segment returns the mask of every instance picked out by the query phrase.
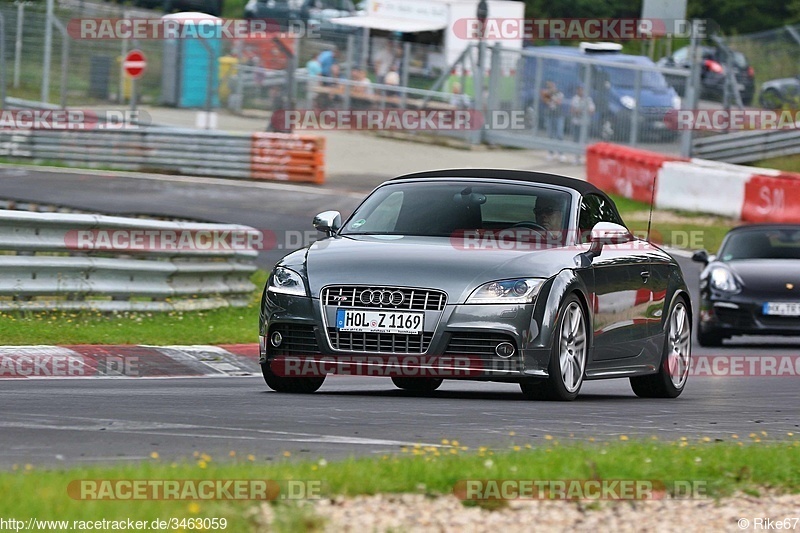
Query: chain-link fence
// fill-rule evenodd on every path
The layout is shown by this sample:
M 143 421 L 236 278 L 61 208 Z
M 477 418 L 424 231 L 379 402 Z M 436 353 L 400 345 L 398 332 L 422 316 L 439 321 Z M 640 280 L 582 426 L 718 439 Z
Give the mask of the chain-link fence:
M 473 143 L 484 140 L 492 143 L 578 154 L 589 142 L 608 140 L 672 153 L 680 151 L 679 132 L 669 128 L 665 118 L 670 111 L 684 106 L 691 69 L 672 65 L 655 66 L 647 57 L 620 53 L 595 53 L 575 47 L 541 46 L 522 50 L 470 45 L 456 64 L 447 64 L 443 46 L 425 42 L 408 42 L 404 36 L 328 24 L 314 37 L 290 37 L 227 39 L 134 40 L 73 38 L 64 30 L 74 18 L 161 17 L 157 12 L 123 10 L 120 6 L 69 0 L 71 5 L 56 10 L 47 101 L 72 107 L 109 104 L 126 105 L 131 97 L 131 81 L 122 73 L 122 58 L 134 47 L 145 52 L 147 68 L 135 87 L 139 103 L 203 109 L 208 106 L 240 112 L 292 109 L 394 109 L 474 110 L 482 114 L 485 124 L 479 131 L 460 132 Z M 4 17 L 8 95 L 33 100 L 42 99 L 45 46 L 45 13 L 40 5 L 17 6 L 6 2 L 0 9 Z M 765 79 L 768 65 L 785 68 L 778 75 L 788 75 L 789 59 L 780 59 L 777 49 L 788 56 L 797 45 L 787 28 L 769 38 L 760 35 L 729 39 L 733 49 L 745 53 L 751 64 L 758 64 L 758 79 Z M 334 59 L 321 64 L 321 54 L 336 50 Z M 760 57 L 762 53 L 775 58 L 770 62 Z M 764 51 L 755 46 L 763 41 Z
M 731 48 L 742 55 L 742 59 L 753 71 L 755 92 L 754 105 L 772 109 L 786 106 L 795 109 L 800 108 L 800 82 L 797 77 L 800 73 L 800 65 L 797 58 L 800 53 L 800 24 L 767 31 L 744 35 L 727 37 L 727 42 Z M 773 80 L 791 78 L 785 83 L 766 87 L 761 91 L 762 84 Z

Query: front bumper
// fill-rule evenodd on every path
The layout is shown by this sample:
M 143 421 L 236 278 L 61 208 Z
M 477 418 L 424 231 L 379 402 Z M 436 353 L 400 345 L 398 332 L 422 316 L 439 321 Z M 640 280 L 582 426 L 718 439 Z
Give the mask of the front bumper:
M 332 373 L 338 374 L 403 377 L 432 377 L 504 381 L 519 381 L 526 378 L 546 378 L 550 354 L 549 339 L 542 339 L 539 326 L 532 318 L 535 304 L 517 305 L 446 305 L 443 311 L 434 313 L 426 312 L 424 333 L 409 343 L 387 339 L 387 334 L 352 334 L 346 349 L 335 349 L 332 338 L 336 333 L 326 315 L 330 315 L 330 306 L 323 306 L 317 298 L 297 297 L 268 293 L 262 310 L 260 363 L 269 363 L 272 370 L 279 375 L 308 376 Z M 499 356 L 496 350 L 500 343 L 510 343 L 514 349 L 511 356 Z M 271 337 L 276 332 L 281 333 L 282 342 L 277 348 L 271 344 Z
M 714 295 L 705 295 L 701 297 L 700 318 L 700 329 L 705 332 L 718 332 L 730 335 L 800 335 L 800 317 L 794 316 L 787 316 L 765 315 L 763 311 L 764 304 L 768 301 L 777 301 L 777 299 L 770 300 L 740 294 L 731 296 L 721 297 Z

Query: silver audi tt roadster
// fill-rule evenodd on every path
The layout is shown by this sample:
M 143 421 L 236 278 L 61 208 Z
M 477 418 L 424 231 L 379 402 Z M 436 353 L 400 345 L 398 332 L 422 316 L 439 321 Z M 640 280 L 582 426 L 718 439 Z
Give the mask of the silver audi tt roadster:
M 692 312 L 687 287 L 678 263 L 657 245 L 635 238 L 625 226 L 612 200 L 595 186 L 579 180 L 543 173 L 511 170 L 465 169 L 423 172 L 397 177 L 377 187 L 343 223 L 338 211 L 319 213 L 312 223 L 325 236 L 308 247 L 290 253 L 277 263 L 265 286 L 260 315 L 260 362 L 267 385 L 279 392 L 310 393 L 319 389 L 328 373 L 391 377 L 397 387 L 418 393 L 434 391 L 446 378 L 518 383 L 528 399 L 573 400 L 586 379 L 629 378 L 634 393 L 642 397 L 677 398 L 685 387 L 690 365 Z

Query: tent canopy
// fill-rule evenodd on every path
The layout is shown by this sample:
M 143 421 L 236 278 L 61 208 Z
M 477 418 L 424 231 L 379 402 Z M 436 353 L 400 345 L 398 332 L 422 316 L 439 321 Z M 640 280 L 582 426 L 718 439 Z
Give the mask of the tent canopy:
M 442 30 L 447 26 L 446 22 L 436 22 L 403 18 L 369 15 L 367 16 L 359 16 L 335 18 L 329 21 L 333 23 L 348 26 L 367 28 L 386 31 L 406 33 L 411 33 Z

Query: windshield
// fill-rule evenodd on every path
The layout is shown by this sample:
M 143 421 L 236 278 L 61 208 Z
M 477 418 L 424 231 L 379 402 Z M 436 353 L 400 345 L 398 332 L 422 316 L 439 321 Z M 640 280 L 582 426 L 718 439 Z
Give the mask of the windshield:
M 604 67 L 603 69 L 614 85 L 625 87 L 635 87 L 637 71 L 633 69 L 620 67 Z M 660 72 L 654 71 L 640 71 L 642 76 L 641 83 L 643 88 L 649 88 L 662 89 L 668 86 L 666 80 Z
M 382 187 L 372 194 L 351 217 L 340 233 L 344 235 L 405 235 L 450 237 L 462 235 L 466 232 L 489 232 L 517 228 L 526 229 L 528 237 L 533 232 L 557 232 L 559 241 L 565 236 L 569 217 L 570 195 L 566 192 L 536 186 L 449 181 L 445 182 L 410 183 L 394 184 Z M 548 233 L 548 239 L 555 237 Z
M 720 260 L 727 261 L 746 259 L 800 259 L 800 229 L 783 229 L 749 230 L 729 235 L 719 255 Z

